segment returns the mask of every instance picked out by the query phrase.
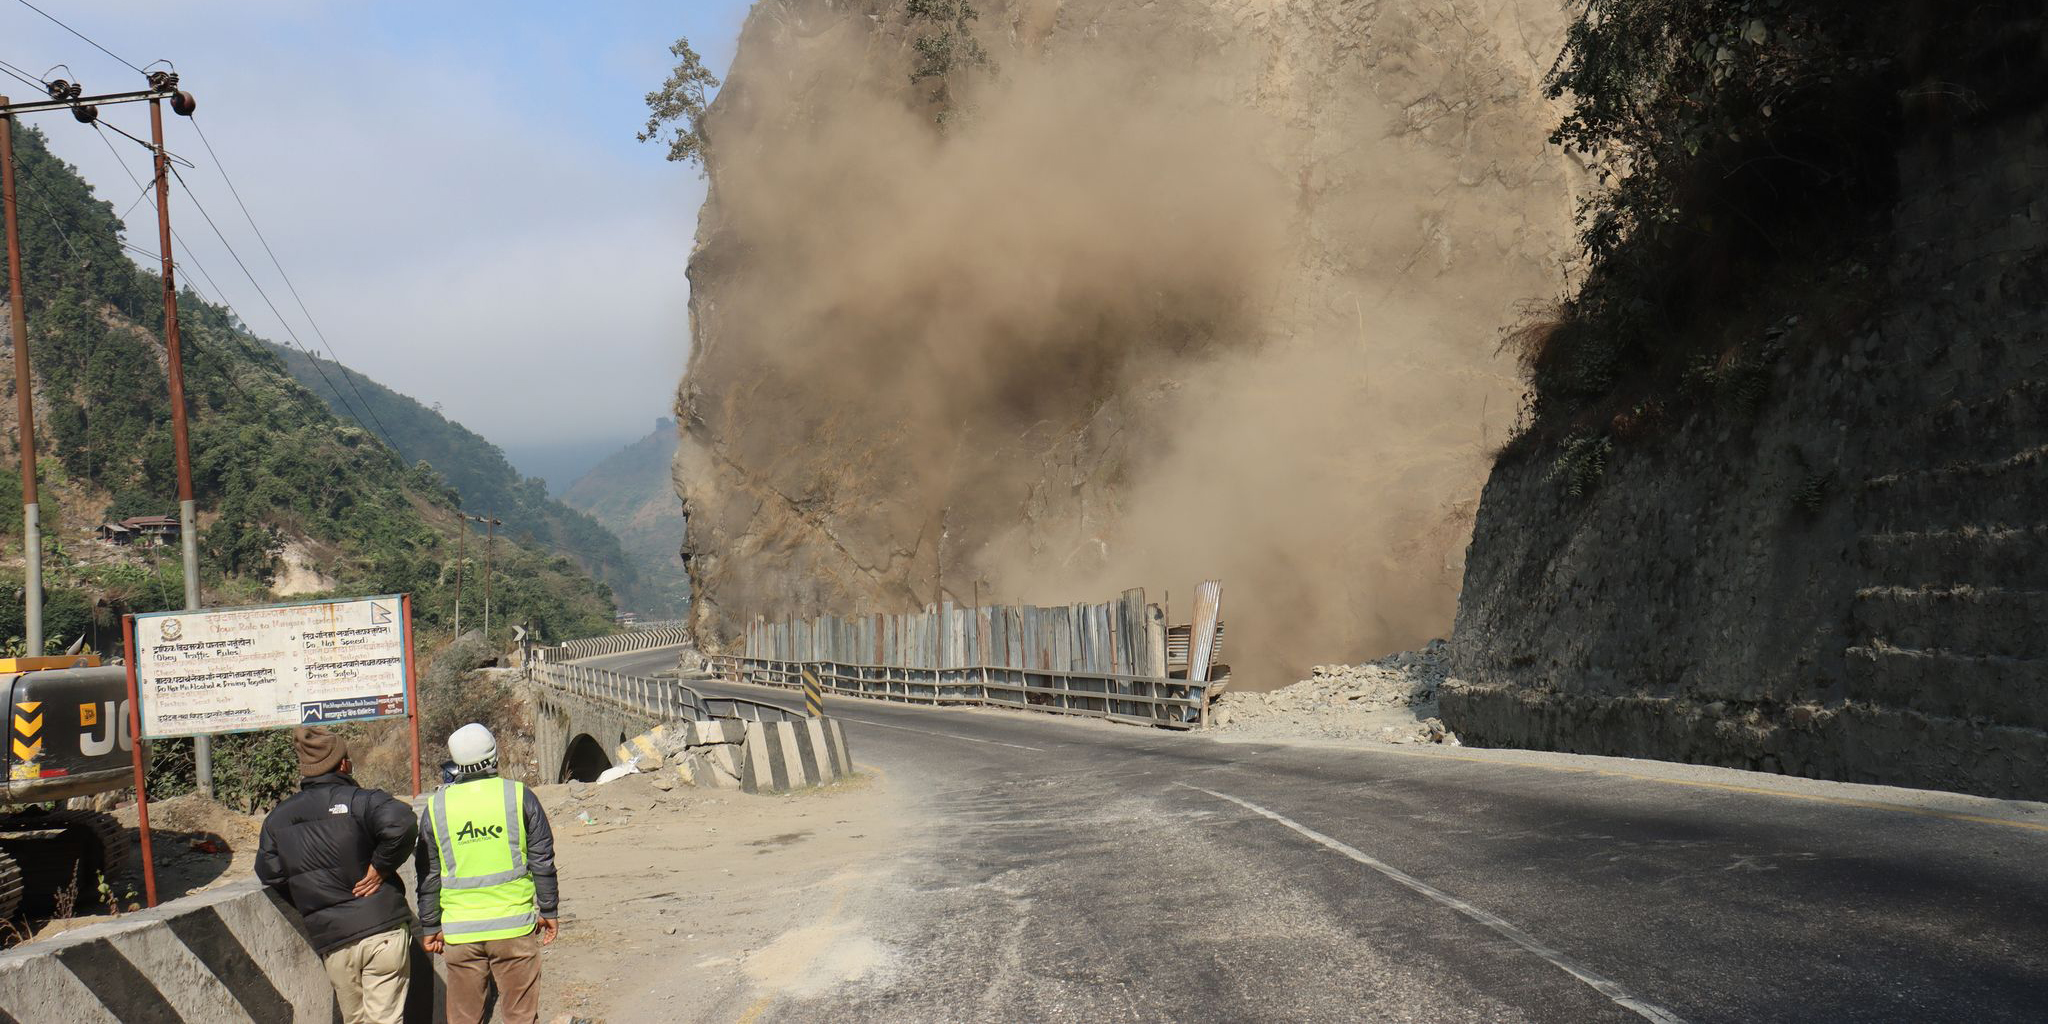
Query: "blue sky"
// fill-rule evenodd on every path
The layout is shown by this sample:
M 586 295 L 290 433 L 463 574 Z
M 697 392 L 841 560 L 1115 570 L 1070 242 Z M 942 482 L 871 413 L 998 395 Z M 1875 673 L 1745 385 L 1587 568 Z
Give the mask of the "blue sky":
M 665 162 L 662 147 L 634 142 L 648 93 L 672 65 L 666 46 L 685 35 L 722 78 L 748 4 L 742 0 L 584 4 L 242 0 L 179 3 L 34 1 L 129 62 L 171 59 L 198 100 L 198 120 L 341 361 L 442 410 L 505 447 L 532 472 L 549 465 L 548 449 L 599 449 L 640 436 L 668 409 L 688 351 L 685 267 L 704 190 L 695 169 Z M 194 199 L 212 215 L 303 341 L 318 346 L 189 127 L 169 118 L 168 147 L 200 165 L 184 173 L 195 195 L 172 194 L 173 223 L 215 286 L 188 267 L 180 272 L 209 296 L 220 291 L 258 333 L 284 342 L 288 335 L 191 206 Z M 61 62 L 93 93 L 136 88 L 136 74 L 14 0 L 0 0 L 0 58 L 34 73 Z M 56 149 L 123 210 L 136 191 L 97 134 L 61 115 L 36 118 Z M 146 137 L 145 107 L 107 107 L 104 119 Z M 150 206 L 130 214 L 130 240 L 154 249 Z M 146 180 L 147 151 L 115 138 L 121 161 Z

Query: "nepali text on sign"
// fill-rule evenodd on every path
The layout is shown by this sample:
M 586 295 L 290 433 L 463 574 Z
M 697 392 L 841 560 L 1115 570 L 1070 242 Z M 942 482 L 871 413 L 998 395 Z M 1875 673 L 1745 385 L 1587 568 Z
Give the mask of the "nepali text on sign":
M 348 601 L 235 609 L 157 613 L 135 617 L 135 652 L 143 738 L 161 738 L 376 719 L 406 715 L 409 645 L 400 596 Z

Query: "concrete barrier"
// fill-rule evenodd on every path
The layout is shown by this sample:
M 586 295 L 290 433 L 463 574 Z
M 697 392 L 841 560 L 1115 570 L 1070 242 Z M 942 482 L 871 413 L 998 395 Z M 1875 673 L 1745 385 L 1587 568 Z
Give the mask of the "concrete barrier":
M 668 723 L 622 742 L 614 751 L 620 764 L 639 757 L 641 765 L 659 763 L 661 771 L 674 771 L 684 783 L 706 788 L 737 788 L 749 793 L 780 792 L 828 783 L 853 774 L 853 763 L 841 724 L 829 718 L 817 717 L 794 721 L 744 721 L 728 719 Z
M 82 928 L 0 953 L 0 1020 L 87 1022 L 233 1022 L 327 1024 L 335 1018 L 335 999 L 320 961 L 306 939 L 297 914 L 251 880 Z

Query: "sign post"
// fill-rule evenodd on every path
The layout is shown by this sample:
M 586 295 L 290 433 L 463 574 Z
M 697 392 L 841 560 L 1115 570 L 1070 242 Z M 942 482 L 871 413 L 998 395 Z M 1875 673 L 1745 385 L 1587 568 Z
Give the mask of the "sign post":
M 135 640 L 134 616 L 124 616 L 123 625 L 130 731 L 137 804 L 140 851 L 143 864 L 146 902 L 148 907 L 155 907 L 157 902 L 152 841 L 147 808 L 145 753 L 147 746 L 143 741 L 139 722 L 140 706 L 138 699 L 137 669 L 134 656 Z
M 360 722 L 402 716 L 410 720 L 413 794 L 419 794 L 419 738 L 409 594 L 343 601 L 154 613 L 124 619 L 138 806 L 147 899 L 157 904 L 147 813 L 145 740 L 204 736 L 302 726 Z

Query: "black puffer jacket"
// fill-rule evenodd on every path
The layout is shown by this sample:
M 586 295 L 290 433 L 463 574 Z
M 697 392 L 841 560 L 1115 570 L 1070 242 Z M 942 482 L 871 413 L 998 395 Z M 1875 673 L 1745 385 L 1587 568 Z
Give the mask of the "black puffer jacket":
M 359 788 L 351 777 L 337 772 L 304 780 L 301 792 L 282 802 L 263 823 L 255 867 L 259 881 L 279 892 L 302 916 L 313 945 L 320 956 L 409 922 L 412 918 L 397 871 L 414 845 L 418 825 L 409 807 L 383 791 Z M 369 897 L 353 897 L 352 887 L 373 863 L 385 875 L 382 887 Z

